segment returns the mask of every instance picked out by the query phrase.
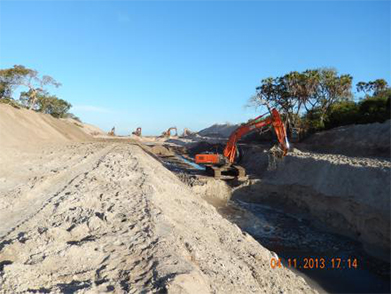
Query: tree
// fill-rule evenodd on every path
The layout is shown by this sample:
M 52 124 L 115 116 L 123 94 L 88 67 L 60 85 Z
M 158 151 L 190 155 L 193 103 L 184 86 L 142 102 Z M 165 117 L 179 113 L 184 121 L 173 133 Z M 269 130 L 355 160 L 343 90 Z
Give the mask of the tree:
M 68 112 L 72 105 L 65 100 L 61 99 L 54 95 L 50 95 L 47 91 L 40 91 L 35 93 L 35 98 L 34 103 L 32 106 L 36 111 L 48 114 L 58 118 L 62 118 L 67 116 Z M 31 105 L 31 90 L 21 93 L 20 98 L 20 102 L 24 105 Z
M 339 76 L 336 70 L 332 69 L 320 69 L 319 72 L 319 85 L 314 95 L 314 107 L 319 107 L 321 113 L 320 118 L 321 124 L 324 124 L 326 117 L 327 113 L 330 109 L 333 104 L 337 102 L 350 100 L 352 96 L 351 90 L 353 77 L 347 74 Z
M 290 125 L 294 124 L 294 114 L 297 113 L 297 101 L 290 91 L 290 86 L 293 84 L 291 80 L 294 78 L 295 73 L 291 73 L 291 76 L 287 75 L 283 77 L 279 77 L 275 78 L 270 77 L 262 80 L 260 86 L 256 88 L 257 93 L 250 98 L 250 105 L 257 107 L 264 105 L 270 110 L 272 108 L 277 108 L 281 112 L 287 117 L 287 123 Z
M 300 123 L 300 116 L 302 116 L 304 109 L 307 113 L 316 108 L 316 113 L 319 114 L 320 124 L 323 125 L 328 111 L 333 104 L 339 101 L 347 100 L 352 97 L 351 90 L 352 77 L 349 75 L 339 75 L 335 69 L 321 69 L 307 70 L 303 72 L 291 72 L 281 77 L 274 78 L 270 77 L 261 81 L 261 85 L 257 89 L 257 95 L 250 98 L 250 104 L 258 106 L 263 104 L 269 107 L 275 107 L 285 115 L 290 127 L 297 127 Z
M 28 74 L 30 70 L 20 65 L 14 65 L 14 67 L 13 68 L 5 69 L 0 70 L 0 99 L 9 98 L 7 99 L 12 99 L 12 93 L 15 89 L 17 87 L 21 84 L 23 80 Z
M 38 99 L 39 111 L 45 113 L 50 114 L 53 116 L 57 118 L 61 118 L 65 117 L 72 105 L 66 101 L 62 99 L 60 99 L 55 96 L 43 96 Z
M 61 86 L 61 83 L 58 82 L 53 78 L 47 75 L 45 75 L 40 78 L 36 70 L 28 69 L 28 73 L 26 74 L 24 78 L 21 82 L 21 85 L 25 86 L 29 89 L 28 92 L 24 92 L 26 96 L 23 98 L 27 98 L 29 109 L 33 109 L 36 105 L 36 101 L 40 95 L 46 95 L 47 92 L 44 88 L 45 86 L 50 85 L 57 87 Z
M 365 96 L 369 96 L 369 93 L 373 92 L 372 93 L 373 96 L 377 96 L 382 92 L 388 89 L 388 83 L 383 79 L 378 79 L 374 81 L 365 82 L 361 82 L 357 83 L 356 87 L 358 92 L 363 92 L 367 95 Z

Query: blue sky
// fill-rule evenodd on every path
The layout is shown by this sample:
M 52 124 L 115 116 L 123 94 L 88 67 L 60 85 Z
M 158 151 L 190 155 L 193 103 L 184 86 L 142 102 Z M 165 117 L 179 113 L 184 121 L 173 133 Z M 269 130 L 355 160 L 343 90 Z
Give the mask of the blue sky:
M 198 130 L 217 122 L 242 122 L 256 115 L 256 111 L 243 107 L 262 78 L 284 74 L 290 71 L 322 67 L 335 67 L 339 72 L 352 74 L 355 82 L 384 78 L 390 83 L 391 72 L 390 49 L 390 1 L 252 1 L 246 2 L 202 1 L 198 2 L 182 1 L 163 2 L 119 1 L 61 1 L 0 1 L 0 68 L 21 64 L 52 76 L 64 85 L 50 91 L 73 104 L 72 111 L 86 122 L 95 124 L 107 131 L 114 125 L 121 134 L 128 134 L 141 125 L 144 134 L 159 134 L 170 126 L 177 126 L 180 133 L 185 126 L 192 130 Z

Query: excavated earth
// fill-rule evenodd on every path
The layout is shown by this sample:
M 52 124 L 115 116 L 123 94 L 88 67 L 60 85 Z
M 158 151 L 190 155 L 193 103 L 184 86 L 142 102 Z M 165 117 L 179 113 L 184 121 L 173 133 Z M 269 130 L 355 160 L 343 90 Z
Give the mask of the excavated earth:
M 145 148 L 132 141 L 117 141 L 55 144 L 30 151 L 21 151 L 2 158 L 3 167 L 0 171 L 0 293 L 144 293 L 148 292 L 189 293 L 316 293 L 303 279 L 284 267 L 275 269 L 270 268 L 270 261 L 274 254 L 262 246 L 249 235 L 224 218 L 209 204 L 163 165 Z
M 270 166 L 270 157 L 267 150 L 261 148 L 249 150 L 249 156 L 257 159 L 244 161 L 244 164 L 251 173 L 257 176 L 255 180 L 250 181 L 235 189 L 232 198 L 256 203 L 267 203 L 284 207 L 296 207 L 299 211 L 308 213 L 316 220 L 338 233 L 348 236 L 361 242 L 369 253 L 385 260 L 389 261 L 390 243 L 390 191 L 391 163 L 389 159 L 383 158 L 355 157 L 333 154 L 326 154 L 305 152 L 295 149 L 282 160 L 276 160 L 274 166 Z
M 27 110 L 16 110 L 0 104 L 0 293 L 148 293 L 316 293 L 315 284 L 285 267 L 270 268 L 271 260 L 279 257 L 272 251 L 283 252 L 280 247 L 301 247 L 305 254 L 326 246 L 333 247 L 333 254 L 356 246 L 350 240 L 360 242 L 371 255 L 389 261 L 390 243 L 390 175 L 389 140 L 377 140 L 375 135 L 369 137 L 350 154 L 339 151 L 350 144 L 349 133 L 356 139 L 366 135 L 361 130 L 384 136 L 384 132 L 373 132 L 390 128 L 387 124 L 358 127 L 339 129 L 347 135 L 343 141 L 331 131 L 295 149 L 281 161 L 269 156 L 269 146 L 246 144 L 242 145 L 245 155 L 242 163 L 249 175 L 249 180 L 243 183 L 217 181 L 207 177 L 202 169 L 192 164 L 191 159 L 195 153 L 209 149 L 214 152 L 221 151 L 223 139 L 214 139 L 199 143 L 204 138 L 172 138 L 168 140 L 153 138 L 91 138 L 91 132 L 97 131 L 74 122 L 62 121 Z M 389 292 L 390 264 L 384 266 L 385 283 L 365 271 L 324 271 L 330 292 L 340 292 L 341 288 L 333 288 L 346 273 L 351 277 L 344 292 Z M 318 153 L 315 142 L 332 142 L 332 154 Z M 309 228 L 314 224 L 337 233 L 338 237 L 320 233 Z M 373 282 L 380 283 L 378 288 L 363 286 Z M 352 157 L 365 155 L 367 149 L 373 157 Z M 369 262 L 368 256 L 364 256 L 359 262 Z M 344 234 L 351 239 L 342 242 Z M 350 291 L 356 282 L 356 291 Z
M 260 144 L 245 144 L 241 146 L 244 154 L 241 164 L 246 170 L 250 179 L 239 185 L 234 185 L 229 199 L 269 205 L 296 212 L 305 213 L 315 220 L 332 230 L 361 242 L 370 254 L 388 261 L 390 249 L 390 194 L 391 162 L 389 157 L 355 157 L 338 154 L 326 154 L 315 152 L 307 152 L 294 148 L 281 160 L 270 155 L 270 145 Z M 208 151 L 222 152 L 223 145 L 203 142 L 189 147 L 189 154 L 193 157 L 196 153 Z

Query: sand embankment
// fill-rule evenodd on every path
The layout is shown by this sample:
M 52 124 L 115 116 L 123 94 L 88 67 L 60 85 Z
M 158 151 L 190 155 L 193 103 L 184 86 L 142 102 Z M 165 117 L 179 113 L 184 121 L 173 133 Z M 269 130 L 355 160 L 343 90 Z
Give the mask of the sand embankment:
M 12 223 L 0 209 L 1 236 L 0 243 L 0 276 L 1 292 L 44 291 L 48 292 L 77 290 L 84 292 L 113 291 L 117 292 L 166 291 L 173 293 L 245 293 L 308 292 L 312 291 L 304 281 L 285 268 L 271 269 L 270 264 L 272 254 L 252 238 L 218 214 L 215 208 L 194 193 L 172 173 L 137 145 L 105 142 L 71 145 L 62 149 L 46 149 L 46 157 L 39 162 L 42 176 L 34 178 L 32 173 L 29 182 L 1 192 L 6 211 L 15 211 Z M 69 157 L 69 162 L 61 160 L 59 156 Z
M 389 159 L 391 155 L 391 142 L 390 138 L 391 132 L 391 121 L 388 120 L 383 123 L 376 123 L 344 126 L 314 134 L 299 145 L 309 150 L 324 153 L 341 154 L 351 156 L 357 156 L 366 157 L 371 156 L 384 157 Z
M 268 158 L 266 150 L 252 150 L 248 155 L 256 160 L 244 161 L 249 171 L 258 175 L 260 179 L 239 188 L 234 192 L 234 196 L 243 200 L 260 202 L 265 201 L 274 202 L 282 206 L 298 206 L 302 212 L 308 212 L 316 219 L 334 229 L 339 233 L 347 235 L 361 241 L 367 248 L 369 252 L 387 259 L 390 248 L 390 191 L 391 161 L 384 159 L 377 158 L 350 157 L 342 155 L 302 152 L 297 149 L 287 155 L 282 162 L 277 162 L 276 168 L 268 171 Z
M 25 149 L 35 146 L 39 146 L 46 143 L 58 143 L 80 141 L 87 141 L 92 139 L 92 137 L 82 130 L 82 125 L 78 126 L 76 125 L 76 121 L 57 119 L 47 114 L 37 113 L 37 112 L 25 109 L 17 109 L 9 105 L 0 104 L 0 148 L 10 148 Z

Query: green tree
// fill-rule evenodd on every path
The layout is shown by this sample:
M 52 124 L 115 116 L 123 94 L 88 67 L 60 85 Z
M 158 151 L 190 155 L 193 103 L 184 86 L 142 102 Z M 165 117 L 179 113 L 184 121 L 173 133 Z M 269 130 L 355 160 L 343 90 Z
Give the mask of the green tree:
M 341 101 L 343 102 L 338 102 L 332 105 L 327 115 L 326 126 L 327 129 L 345 125 L 354 124 L 360 121 L 361 114 L 360 113 L 360 108 L 358 104 L 353 101 Z
M 351 90 L 353 77 L 347 74 L 338 76 L 337 70 L 332 69 L 319 69 L 319 85 L 315 93 L 314 98 L 314 107 L 318 107 L 321 113 L 320 117 L 320 121 L 321 125 L 324 125 L 327 115 L 331 108 L 333 104 L 338 102 L 351 100 L 353 96 Z
M 322 69 L 307 70 L 303 72 L 291 72 L 281 77 L 273 78 L 268 78 L 261 81 L 261 85 L 257 89 L 257 94 L 250 99 L 250 105 L 265 105 L 279 109 L 287 118 L 290 127 L 297 127 L 300 123 L 300 117 L 304 111 L 308 112 L 316 108 L 317 115 L 319 114 L 320 125 L 324 125 L 329 110 L 334 103 L 345 100 L 349 100 L 352 96 L 351 92 L 352 78 L 350 75 L 338 75 L 337 70 L 324 68 Z
M 16 88 L 21 85 L 21 84 L 23 80 L 28 74 L 30 70 L 21 65 L 14 65 L 13 68 L 5 69 L 0 70 L 0 99 L 12 99 L 12 94 L 15 89 Z
M 50 95 L 47 91 L 40 91 L 35 93 L 35 99 L 32 106 L 33 109 L 39 112 L 49 114 L 57 118 L 62 118 L 67 116 L 68 112 L 72 105 L 65 100 L 61 99 L 54 95 Z M 31 90 L 21 93 L 20 100 L 23 105 L 31 106 Z
M 385 96 L 378 96 L 368 97 L 358 103 L 360 112 L 360 117 L 358 121 L 360 123 L 366 123 L 383 122 L 390 118 L 390 103 L 391 95 L 389 95 L 388 98 Z
M 47 92 L 44 88 L 45 86 L 50 85 L 57 87 L 61 86 L 61 83 L 58 82 L 53 78 L 47 75 L 45 75 L 40 78 L 36 70 L 28 70 L 28 73 L 21 82 L 21 84 L 29 89 L 27 92 L 24 92 L 27 97 L 27 104 L 29 105 L 29 109 L 33 109 L 36 105 L 37 100 L 40 95 L 47 95 Z
M 385 90 L 389 89 L 388 84 L 384 79 L 378 79 L 374 81 L 364 82 L 360 81 L 362 82 L 357 83 L 356 87 L 358 92 L 363 92 L 367 95 L 365 96 L 371 96 L 368 94 L 372 93 L 373 96 L 377 96 L 382 92 L 387 91 Z
M 60 99 L 53 95 L 49 96 L 41 96 L 37 98 L 38 110 L 38 111 L 49 114 L 57 118 L 61 118 L 65 117 L 72 105 L 66 101 L 62 99 Z

